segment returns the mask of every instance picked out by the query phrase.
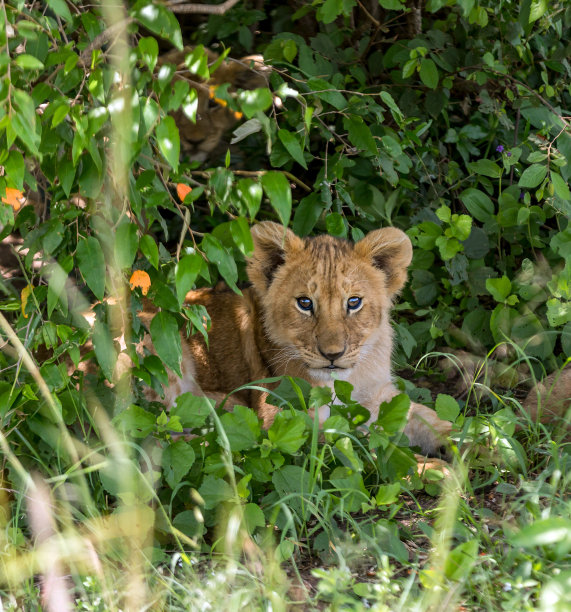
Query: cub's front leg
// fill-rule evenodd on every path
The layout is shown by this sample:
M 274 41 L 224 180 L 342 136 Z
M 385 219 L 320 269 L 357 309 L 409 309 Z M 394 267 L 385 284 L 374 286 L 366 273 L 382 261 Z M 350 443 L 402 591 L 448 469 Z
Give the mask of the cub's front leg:
M 446 446 L 446 441 L 452 429 L 452 424 L 439 418 L 435 410 L 421 404 L 411 402 L 411 406 L 408 413 L 408 422 L 404 429 L 404 432 L 408 438 L 411 446 L 419 446 L 424 454 L 433 456 L 442 454 L 441 450 L 443 446 Z

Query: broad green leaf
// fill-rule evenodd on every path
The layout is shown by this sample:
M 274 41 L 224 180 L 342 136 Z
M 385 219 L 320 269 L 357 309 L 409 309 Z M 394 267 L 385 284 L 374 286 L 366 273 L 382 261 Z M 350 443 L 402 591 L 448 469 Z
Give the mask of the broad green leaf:
M 84 240 L 79 240 L 77 247 L 76 260 L 80 271 L 86 283 L 98 300 L 102 300 L 104 296 L 106 272 L 105 259 L 100 243 L 94 236 L 89 236 Z
M 307 165 L 304 158 L 303 150 L 295 135 L 284 129 L 280 129 L 278 132 L 278 137 L 286 149 L 293 159 L 305 169 L 307 169 Z
M 114 245 L 115 260 L 118 267 L 122 269 L 131 267 L 134 261 L 138 248 L 139 243 L 137 233 L 137 226 L 129 222 L 125 222 L 117 227 Z
M 382 402 L 379 409 L 379 414 L 376 423 L 381 426 L 388 435 L 393 435 L 404 429 L 407 421 L 407 417 L 410 406 L 410 398 L 406 395 L 402 393 L 392 398 L 389 402 Z
M 310 78 L 307 83 L 308 86 L 313 93 L 319 98 L 323 100 L 338 110 L 342 110 L 348 107 L 348 103 L 344 96 L 330 83 L 324 79 L 316 78 Z
M 381 91 L 380 96 L 382 100 L 388 107 L 397 123 L 403 120 L 404 116 L 402 112 L 398 106 L 389 92 L 385 91 Z
M 307 437 L 305 430 L 305 417 L 301 414 L 297 414 L 293 416 L 286 412 L 279 412 L 276 416 L 274 422 L 268 431 L 268 439 L 281 451 L 288 454 L 294 454 L 303 443 Z
M 224 414 L 221 418 L 221 421 L 233 452 L 243 451 L 254 447 L 257 443 L 261 432 L 261 428 L 259 420 L 255 412 L 249 408 L 238 405 L 233 408 L 233 412 Z
M 159 51 L 157 40 L 153 37 L 144 37 L 139 40 L 138 47 L 142 60 L 146 64 L 150 71 L 153 71 L 156 65 Z
M 460 199 L 472 216 L 479 221 L 484 222 L 491 220 L 494 213 L 494 205 L 491 199 L 486 194 L 479 190 L 474 188 L 468 188 L 459 195 Z
M 264 527 L 266 523 L 265 517 L 263 512 L 257 504 L 253 503 L 249 503 L 244 506 L 244 518 L 247 531 L 251 536 L 257 527 Z
M 181 338 L 176 318 L 171 314 L 164 311 L 159 311 L 153 318 L 150 325 L 151 338 L 155 349 L 158 355 L 169 368 L 176 373 L 179 377 L 182 376 L 180 367 L 182 356 Z
M 474 538 L 460 544 L 449 552 L 446 558 L 444 570 L 446 577 L 451 580 L 459 581 L 468 579 L 471 570 L 476 561 L 479 545 L 478 539 Z
M 438 70 L 433 60 L 428 58 L 424 58 L 421 60 L 419 73 L 421 80 L 425 85 L 431 89 L 437 89 L 439 79 Z
M 458 403 L 452 396 L 445 394 L 438 394 L 435 403 L 435 409 L 439 418 L 448 421 L 454 422 L 459 414 L 460 410 Z
M 44 64 L 39 60 L 35 57 L 31 55 L 23 53 L 23 54 L 18 55 L 14 61 L 17 65 L 25 70 L 40 70 L 44 68 Z
M 346 238 L 347 236 L 347 228 L 344 221 L 344 217 L 339 213 L 330 213 L 326 218 L 326 227 L 329 234 L 334 236 Z
M 204 501 L 204 506 L 206 510 L 218 507 L 220 504 L 237 499 L 231 486 L 224 480 L 211 475 L 205 477 L 203 482 L 198 491 Z
M 532 188 L 537 187 L 541 183 L 545 177 L 547 173 L 547 166 L 543 164 L 532 164 L 523 172 L 517 185 L 521 187 Z
M 323 204 L 320 197 L 317 193 L 312 193 L 301 200 L 295 210 L 293 222 L 293 231 L 299 236 L 303 237 L 308 235 L 312 230 L 323 212 Z
M 251 219 L 254 219 L 260 208 L 263 195 L 263 189 L 259 182 L 257 182 L 249 178 L 239 179 L 236 185 L 236 191 L 240 200 L 245 206 Z
M 180 140 L 178 128 L 173 118 L 170 115 L 163 118 L 157 126 L 155 130 L 158 146 L 160 151 L 166 160 L 175 172 L 178 171 L 180 152 Z
M 167 40 L 179 50 L 183 49 L 182 35 L 179 23 L 174 14 L 161 4 L 148 2 L 148 0 L 139 0 L 131 10 L 131 15 L 147 29 L 151 32 Z
M 550 172 L 550 176 L 553 186 L 556 195 L 562 199 L 566 201 L 571 201 L 571 193 L 568 185 L 566 181 L 562 178 L 560 174 L 551 170 Z
M 25 161 L 22 155 L 19 151 L 11 150 L 8 157 L 3 163 L 8 184 L 8 186 L 23 191 L 24 187 Z
M 502 168 L 496 163 L 490 160 L 486 159 L 482 159 L 475 162 L 469 163 L 468 165 L 468 169 L 477 174 L 485 176 L 492 178 L 499 178 L 502 174 Z
M 379 0 L 379 3 L 384 9 L 389 10 L 403 10 L 407 6 L 404 4 L 399 0 Z
M 156 422 L 156 417 L 151 413 L 136 405 L 132 404 L 127 408 L 123 410 L 116 415 L 112 422 L 113 426 L 134 438 L 145 438 L 154 430 Z
M 240 107 L 247 119 L 250 119 L 259 112 L 262 113 L 272 106 L 273 100 L 270 90 L 266 88 L 259 88 L 257 89 L 241 91 L 238 96 Z
M 510 536 L 509 541 L 514 546 L 528 548 L 538 546 L 547 546 L 564 543 L 567 550 L 571 549 L 571 520 L 563 516 L 554 516 L 548 518 L 540 519 L 524 527 L 517 533 Z
M 117 359 L 117 355 L 109 329 L 106 323 L 96 320 L 93 328 L 92 339 L 95 355 L 100 366 L 107 380 L 112 381 L 114 369 Z
M 362 118 L 356 115 L 351 115 L 344 120 L 344 123 L 348 131 L 348 136 L 351 143 L 358 149 L 363 150 L 369 154 L 374 155 L 378 154 L 376 143 L 368 126 L 364 122 Z
M 462 244 L 455 238 L 449 238 L 444 236 L 440 236 L 436 239 L 435 243 L 439 250 L 441 257 L 445 262 L 451 259 L 458 253 L 463 250 Z
M 177 399 L 175 406 L 170 410 L 171 417 L 177 416 L 183 428 L 195 428 L 203 426 L 208 418 L 212 413 L 212 407 L 215 401 L 203 396 L 196 396 L 189 392 L 181 394 Z
M 50 7 L 57 16 L 62 18 L 65 21 L 72 21 L 72 16 L 66 3 L 65 0 L 46 0 L 47 5 Z
M 292 202 L 292 198 L 290 185 L 285 175 L 280 172 L 274 171 L 270 171 L 261 176 L 261 183 L 265 193 L 283 225 L 287 227 L 291 214 Z
M 401 489 L 401 485 L 398 483 L 391 483 L 393 484 L 380 485 L 377 493 L 375 499 L 377 505 L 388 505 L 396 502 L 399 496 Z
M 206 235 L 203 240 L 202 246 L 207 256 L 208 260 L 216 265 L 220 273 L 226 282 L 236 293 L 240 293 L 236 283 L 238 279 L 238 273 L 235 260 L 227 249 L 222 245 L 218 239 L 211 235 Z
M 529 17 L 529 23 L 533 23 L 542 17 L 549 8 L 549 4 L 548 0 L 535 0 L 531 2 Z
M 161 461 L 163 469 L 163 472 L 166 482 L 173 490 L 189 471 L 195 460 L 195 454 L 193 449 L 189 443 L 183 440 L 179 440 L 165 447 L 163 452 Z
M 180 259 L 176 266 L 175 273 L 175 281 L 177 297 L 180 305 L 183 303 L 186 295 L 193 287 L 196 279 L 202 267 L 203 261 L 201 256 L 196 253 L 186 255 Z
M 254 245 L 249 226 L 245 218 L 243 217 L 239 217 L 230 222 L 230 232 L 235 245 L 236 245 L 243 255 L 247 257 L 251 255 L 254 249 Z
M 146 234 L 140 237 L 139 246 L 143 254 L 155 269 L 158 269 L 159 259 L 159 253 L 157 245 L 154 238 L 150 234 Z
M 511 281 L 505 275 L 500 278 L 488 278 L 486 281 L 486 288 L 497 302 L 504 302 L 510 294 L 511 290 Z

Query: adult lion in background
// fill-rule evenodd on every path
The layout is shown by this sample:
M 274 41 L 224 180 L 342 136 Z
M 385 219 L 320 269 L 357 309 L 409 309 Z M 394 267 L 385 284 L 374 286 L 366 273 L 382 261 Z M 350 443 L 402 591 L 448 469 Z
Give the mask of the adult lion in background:
M 192 291 L 186 296 L 186 303 L 205 305 L 211 318 L 208 348 L 199 333 L 183 339 L 182 379 L 171 372 L 164 402 L 171 406 L 179 394 L 189 391 L 219 400 L 236 389 L 255 380 L 282 375 L 301 377 L 312 384 L 332 386 L 335 378 L 350 382 L 354 387 L 353 397 L 371 412 L 371 422 L 377 418 L 380 404 L 398 394 L 391 380 L 392 329 L 389 316 L 393 300 L 406 282 L 408 266 L 412 257 L 412 245 L 405 233 L 392 227 L 373 231 L 355 244 L 329 236 L 301 239 L 288 229 L 273 222 L 263 222 L 252 228 L 255 251 L 246 264 L 251 286 L 240 296 L 229 290 L 203 289 Z M 425 454 L 436 454 L 450 431 L 450 423 L 440 420 L 433 409 L 412 402 L 405 431 L 412 445 L 420 446 Z M 278 409 L 270 404 L 269 394 L 251 390 L 236 392 L 231 402 L 245 404 L 255 409 L 266 427 L 270 426 Z M 328 405 L 318 410 L 321 424 L 329 415 Z M 154 313 L 146 310 L 140 317 L 147 326 Z

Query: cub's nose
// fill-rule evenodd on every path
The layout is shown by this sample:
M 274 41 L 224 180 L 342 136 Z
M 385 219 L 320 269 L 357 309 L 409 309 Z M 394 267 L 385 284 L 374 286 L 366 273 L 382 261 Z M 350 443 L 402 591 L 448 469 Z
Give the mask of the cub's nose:
M 322 356 L 329 360 L 332 363 L 337 359 L 341 357 L 345 352 L 345 346 L 343 349 L 337 352 L 332 352 L 334 351 L 328 352 L 324 351 L 320 348 L 318 349 Z

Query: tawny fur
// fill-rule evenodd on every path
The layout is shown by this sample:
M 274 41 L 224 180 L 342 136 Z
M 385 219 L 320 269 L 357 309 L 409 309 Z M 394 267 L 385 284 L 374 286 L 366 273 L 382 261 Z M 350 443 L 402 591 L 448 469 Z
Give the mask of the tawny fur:
M 164 402 L 171 405 L 179 392 L 190 391 L 219 399 L 245 384 L 264 378 L 281 375 L 300 377 L 315 385 L 333 386 L 335 377 L 350 382 L 354 387 L 353 397 L 371 412 L 371 422 L 377 418 L 380 404 L 399 393 L 392 384 L 390 364 L 393 342 L 389 316 L 393 300 L 406 281 L 406 270 L 412 256 L 412 247 L 407 235 L 394 227 L 374 231 L 355 244 L 328 236 L 301 239 L 277 223 L 263 222 L 252 229 L 255 249 L 247 268 L 251 286 L 240 296 L 229 290 L 203 289 L 189 292 L 186 303 L 204 304 L 211 318 L 208 349 L 199 333 L 183 339 L 184 349 L 181 380 L 171 372 Z M 425 453 L 437 453 L 450 430 L 450 423 L 440 420 L 431 408 L 412 403 L 405 431 L 412 445 L 420 446 Z M 268 394 L 255 391 L 241 391 L 232 396 L 232 404 L 243 403 L 255 409 L 267 428 L 273 422 L 277 409 L 269 403 Z M 311 312 L 303 312 L 296 303 L 299 297 L 310 297 L 314 306 Z M 349 310 L 347 300 L 351 297 L 362 297 L 362 306 L 356 311 Z M 328 407 L 322 407 L 319 416 L 321 423 L 328 417 Z

